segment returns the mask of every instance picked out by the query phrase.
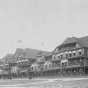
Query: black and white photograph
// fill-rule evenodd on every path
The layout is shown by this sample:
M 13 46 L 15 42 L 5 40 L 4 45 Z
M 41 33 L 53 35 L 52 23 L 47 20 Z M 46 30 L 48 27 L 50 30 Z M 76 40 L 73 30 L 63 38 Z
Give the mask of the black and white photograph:
M 0 88 L 88 88 L 88 0 L 0 0 Z

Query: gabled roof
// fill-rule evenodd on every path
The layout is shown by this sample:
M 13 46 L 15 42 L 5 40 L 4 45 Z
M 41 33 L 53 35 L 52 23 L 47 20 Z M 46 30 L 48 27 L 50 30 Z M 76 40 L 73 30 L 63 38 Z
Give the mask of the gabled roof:
M 66 39 L 62 44 L 67 44 L 71 43 L 78 42 L 78 38 L 74 37 L 70 37 Z
M 63 45 L 73 43 L 77 43 L 82 47 L 87 47 L 88 49 L 88 36 L 86 36 L 84 37 L 79 38 L 75 37 L 70 37 L 65 40 L 62 44 L 57 47 L 59 47 Z

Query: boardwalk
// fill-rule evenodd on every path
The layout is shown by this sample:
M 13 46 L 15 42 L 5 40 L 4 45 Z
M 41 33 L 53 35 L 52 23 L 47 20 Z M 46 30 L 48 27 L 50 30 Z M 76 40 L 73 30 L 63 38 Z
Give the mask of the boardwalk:
M 0 80 L 0 88 L 88 88 L 88 78 L 62 78 L 64 79 L 61 78 L 59 79 L 43 79 L 39 80 L 41 79 L 37 79 L 27 80 L 28 79 L 20 80 L 16 80 L 18 79 L 14 80 Z

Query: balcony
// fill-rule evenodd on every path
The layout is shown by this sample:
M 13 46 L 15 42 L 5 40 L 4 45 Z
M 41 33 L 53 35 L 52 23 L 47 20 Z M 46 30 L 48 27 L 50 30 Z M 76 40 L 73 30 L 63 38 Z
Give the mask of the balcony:
M 77 65 L 67 65 L 66 68 L 71 68 L 82 67 L 82 66 L 78 64 L 79 65 L 75 64 Z
M 59 62 L 59 64 L 53 63 L 52 64 L 44 65 L 43 67 L 43 71 L 53 70 L 57 69 L 61 69 L 61 66 Z
M 55 61 L 60 60 L 65 58 L 69 59 L 72 58 L 83 57 L 84 55 L 84 49 L 77 49 L 75 50 L 67 51 L 56 54 L 52 56 L 52 61 Z

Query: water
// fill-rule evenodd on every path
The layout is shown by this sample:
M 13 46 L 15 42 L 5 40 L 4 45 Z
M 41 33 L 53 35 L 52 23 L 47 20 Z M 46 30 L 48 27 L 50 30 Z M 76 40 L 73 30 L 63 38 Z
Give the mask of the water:
M 0 88 L 88 88 L 88 78 L 64 78 L 62 79 L 43 79 L 41 80 L 42 79 L 35 80 L 37 79 L 29 80 L 0 80 Z

